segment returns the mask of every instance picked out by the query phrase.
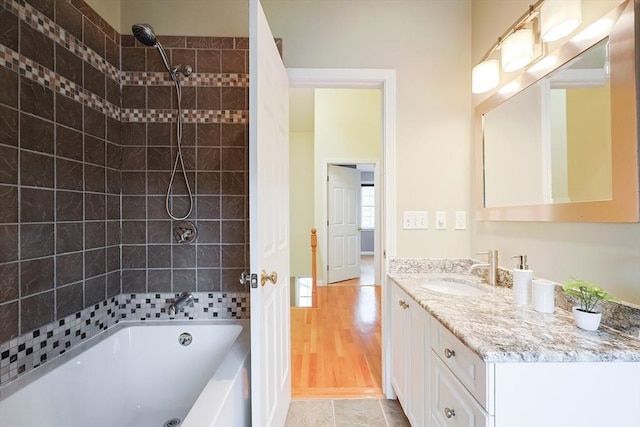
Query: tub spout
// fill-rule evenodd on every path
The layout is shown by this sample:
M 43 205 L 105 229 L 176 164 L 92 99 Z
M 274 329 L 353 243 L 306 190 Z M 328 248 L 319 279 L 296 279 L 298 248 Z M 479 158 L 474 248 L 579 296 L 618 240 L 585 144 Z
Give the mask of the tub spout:
M 192 294 L 188 292 L 184 292 L 169 306 L 168 311 L 169 316 L 175 316 L 178 311 L 182 308 L 186 306 L 193 306 L 194 298 Z

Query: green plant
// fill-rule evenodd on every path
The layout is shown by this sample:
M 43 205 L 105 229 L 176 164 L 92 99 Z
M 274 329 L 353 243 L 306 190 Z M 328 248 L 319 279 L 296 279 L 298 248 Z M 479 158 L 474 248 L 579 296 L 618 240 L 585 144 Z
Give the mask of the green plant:
M 580 301 L 580 309 L 585 312 L 594 313 L 595 306 L 602 300 L 611 300 L 615 299 L 595 283 L 582 280 L 572 277 L 572 280 L 564 284 L 563 285 L 563 290 L 565 294 L 576 298 Z

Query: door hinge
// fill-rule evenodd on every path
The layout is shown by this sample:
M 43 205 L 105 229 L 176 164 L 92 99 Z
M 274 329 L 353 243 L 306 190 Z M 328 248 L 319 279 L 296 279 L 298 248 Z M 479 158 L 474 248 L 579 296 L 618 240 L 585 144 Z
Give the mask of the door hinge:
M 327 265 L 327 271 L 329 271 L 329 265 Z

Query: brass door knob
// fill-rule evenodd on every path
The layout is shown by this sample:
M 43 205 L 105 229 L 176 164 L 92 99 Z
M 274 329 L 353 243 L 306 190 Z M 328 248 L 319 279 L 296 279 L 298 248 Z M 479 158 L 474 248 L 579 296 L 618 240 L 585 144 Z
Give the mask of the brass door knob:
M 267 281 L 270 281 L 274 286 L 277 282 L 278 276 L 276 272 L 275 271 L 270 274 L 267 274 L 265 270 L 262 270 L 261 275 L 261 285 L 263 286 L 265 285 Z

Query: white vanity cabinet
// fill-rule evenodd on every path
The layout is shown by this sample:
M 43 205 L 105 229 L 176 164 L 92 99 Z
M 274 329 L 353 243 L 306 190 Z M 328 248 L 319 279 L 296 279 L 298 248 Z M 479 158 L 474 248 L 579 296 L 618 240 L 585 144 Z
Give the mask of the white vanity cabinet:
M 392 292 L 392 383 L 404 411 L 413 426 L 423 426 L 428 424 L 429 416 L 429 383 L 428 379 L 430 362 L 429 351 L 429 336 L 430 332 L 429 323 L 430 315 L 400 288 L 394 284 Z
M 494 401 L 493 378 L 494 364 L 487 364 L 476 354 L 468 348 L 441 324 L 433 319 L 431 323 L 431 370 L 430 381 L 432 396 L 431 404 L 432 426 L 439 426 L 490 427 L 494 425 Z
M 581 354 L 578 348 L 574 357 L 579 361 L 564 362 L 486 362 L 398 286 L 395 282 L 392 287 L 392 383 L 404 410 L 413 427 L 431 426 L 490 427 L 640 427 L 640 362 L 607 362 L 606 356 L 602 355 L 602 361 L 580 361 Z M 548 360 L 559 355 L 551 353 L 538 355 L 539 359 Z M 478 334 L 484 333 L 479 326 Z

